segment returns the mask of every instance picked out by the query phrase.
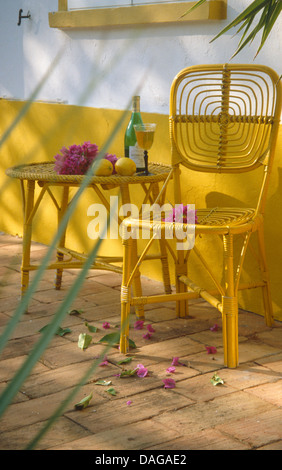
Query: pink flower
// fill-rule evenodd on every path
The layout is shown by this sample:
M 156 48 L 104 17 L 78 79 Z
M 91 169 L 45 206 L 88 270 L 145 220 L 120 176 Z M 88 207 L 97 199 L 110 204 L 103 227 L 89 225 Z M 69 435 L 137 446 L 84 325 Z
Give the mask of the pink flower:
M 142 338 L 146 339 L 150 339 L 152 335 L 148 332 L 142 336 L 144 337 Z
M 179 365 L 179 362 L 178 361 L 179 357 L 173 357 L 173 359 L 171 365 L 174 366 Z
M 98 152 L 98 146 L 95 144 L 91 144 L 90 141 L 87 141 L 83 143 L 81 147 L 82 150 L 84 155 L 89 157 L 93 159 L 97 154 Z
M 148 326 L 147 324 L 147 330 L 152 333 L 156 331 L 155 330 L 150 323 Z
M 142 365 L 144 364 L 138 364 L 136 368 L 137 369 L 137 374 L 139 377 L 143 377 L 147 376 L 148 372 L 148 369 L 147 368 Z
M 173 357 L 173 359 L 171 365 L 174 366 L 183 366 L 184 364 L 179 362 L 179 357 Z
M 189 208 L 189 205 L 184 206 L 183 204 L 177 204 L 175 208 L 174 206 L 171 211 L 168 215 L 164 220 L 168 222 L 175 222 L 193 224 L 197 224 L 198 221 L 196 211 Z
M 212 331 L 217 331 L 218 329 L 219 328 L 217 324 L 215 324 L 209 329 Z
M 206 350 L 207 350 L 207 354 L 213 354 L 217 353 L 217 351 L 216 347 L 210 346 L 205 346 Z
M 164 388 L 171 388 L 169 389 L 175 388 L 175 381 L 172 379 L 170 378 L 165 379 L 163 380 L 164 386 Z
M 102 326 L 103 326 L 104 329 L 109 329 L 110 327 L 110 323 L 106 321 L 107 322 L 104 322 Z
M 115 165 L 115 164 L 118 159 L 116 156 L 117 155 L 110 154 L 106 154 L 104 158 L 105 158 L 111 162 L 113 166 L 113 174 L 116 174 Z
M 144 321 L 140 320 L 137 320 L 134 324 L 134 329 L 137 330 L 143 329 Z
M 130 400 L 129 401 L 128 400 L 126 404 L 128 405 L 131 405 L 132 403 L 132 401 Z
M 68 148 L 62 146 L 61 153 L 54 156 L 55 160 L 55 164 L 54 169 L 59 174 L 75 174 L 82 175 L 86 173 L 90 167 L 94 160 L 98 154 L 98 146 L 87 141 L 80 145 L 73 144 Z
M 105 366 L 109 364 L 107 360 L 107 357 L 105 356 L 103 361 L 98 365 L 101 366 Z
M 148 373 L 148 369 L 144 367 L 138 369 L 137 374 L 139 377 L 143 377 L 147 376 Z
M 167 368 L 166 371 L 168 373 L 174 373 L 176 368 L 173 366 L 171 366 Z

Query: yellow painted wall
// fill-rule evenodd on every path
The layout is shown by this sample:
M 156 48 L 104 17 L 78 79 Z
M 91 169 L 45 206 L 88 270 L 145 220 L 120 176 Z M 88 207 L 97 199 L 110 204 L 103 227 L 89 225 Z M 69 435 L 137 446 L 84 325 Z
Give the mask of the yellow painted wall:
M 50 104 L 35 102 L 29 108 L 27 112 L 19 121 L 0 148 L 0 230 L 15 235 L 22 235 L 22 211 L 20 185 L 18 181 L 5 176 L 5 170 L 9 167 L 27 161 L 31 162 L 52 161 L 55 154 L 65 145 L 78 144 L 88 139 L 100 147 L 104 144 L 122 115 L 121 111 L 105 109 L 97 109 L 59 104 Z M 256 193 L 257 173 L 250 181 L 248 174 L 240 175 L 241 181 L 239 186 L 235 176 L 195 174 L 184 168 L 182 172 L 183 203 L 194 203 L 196 207 L 211 206 L 220 202 L 227 205 L 229 200 L 251 206 Z M 282 278 L 281 271 L 282 249 L 281 239 L 282 227 L 281 203 L 282 197 L 282 187 L 281 183 L 282 173 L 279 156 L 282 142 L 282 129 L 281 127 L 266 209 L 266 227 L 265 231 L 275 318 L 282 321 Z M 87 190 L 80 203 L 68 230 L 67 246 L 86 253 L 93 243 L 87 236 L 87 226 L 92 219 L 86 216 L 89 205 L 99 201 L 92 190 Z M 170 147 L 168 131 L 168 115 L 142 113 L 144 121 L 158 123 L 154 144 L 150 152 L 150 160 L 170 164 Z M 56 210 L 47 194 L 35 220 L 33 240 L 48 244 L 56 228 Z M 0 130 L 2 137 L 27 103 L 15 101 L 0 100 L 1 123 Z M 254 312 L 262 314 L 263 310 L 261 298 L 257 291 L 240 294 L 241 307 Z M 107 151 L 123 156 L 123 134 L 130 115 L 122 125 L 116 137 Z M 208 245 L 201 239 L 201 244 L 209 255 L 214 266 L 218 266 L 219 254 L 218 239 Z M 107 239 L 102 244 L 102 254 L 121 254 L 120 241 Z M 257 270 L 251 256 L 247 256 L 242 279 L 249 280 L 255 276 Z M 143 273 L 157 279 L 161 278 L 159 263 L 150 264 L 146 263 Z M 191 255 L 191 270 L 196 280 L 202 277 L 200 267 Z M 132 202 L 140 201 L 140 194 L 136 190 L 132 194 Z M 172 186 L 168 192 L 168 200 L 173 201 Z M 221 262 L 217 274 L 222 277 Z M 110 195 L 118 194 L 113 190 Z M 240 239 L 237 243 L 240 250 Z

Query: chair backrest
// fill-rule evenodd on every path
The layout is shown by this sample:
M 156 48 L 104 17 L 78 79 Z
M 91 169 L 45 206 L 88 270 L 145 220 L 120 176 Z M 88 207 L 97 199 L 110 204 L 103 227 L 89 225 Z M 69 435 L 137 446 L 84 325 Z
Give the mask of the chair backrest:
M 242 172 L 251 170 L 263 164 L 271 164 L 279 125 L 281 109 L 281 82 L 275 71 L 265 66 L 241 64 L 219 64 L 187 67 L 176 76 L 171 86 L 170 103 L 170 135 L 172 147 L 172 165 L 180 163 L 193 170 L 209 172 Z

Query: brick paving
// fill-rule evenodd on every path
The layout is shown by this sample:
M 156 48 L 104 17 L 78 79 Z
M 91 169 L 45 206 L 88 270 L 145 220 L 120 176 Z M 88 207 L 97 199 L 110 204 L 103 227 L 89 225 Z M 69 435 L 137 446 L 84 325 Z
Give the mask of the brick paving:
M 174 304 L 146 306 L 146 319 L 142 330 L 134 330 L 134 312 L 131 316 L 130 337 L 138 348 L 130 350 L 131 363 L 119 365 L 118 360 L 126 358 L 113 347 L 107 354 L 108 364 L 98 365 L 35 447 L 39 450 L 141 450 L 145 451 L 212 450 L 282 450 L 282 322 L 276 321 L 272 328 L 266 327 L 261 316 L 241 310 L 239 314 L 239 348 L 240 364 L 237 369 L 224 368 L 221 332 L 221 318 L 217 311 L 202 301 L 194 301 L 190 308 L 190 318 L 180 319 L 175 318 Z M 120 321 L 119 295 L 121 278 L 118 274 L 91 270 L 71 308 L 76 314 L 67 314 L 61 326 L 71 330 L 63 336 L 56 335 L 13 399 L 0 421 L 0 450 L 18 450 L 25 449 L 91 366 L 96 357 L 104 353 L 105 346 L 97 342 L 106 334 L 117 331 Z M 24 314 L 1 354 L 0 371 L 0 394 L 4 390 L 15 373 L 24 362 L 41 336 L 39 330 L 50 322 L 78 274 L 75 270 L 64 271 L 62 290 L 56 291 L 53 287 L 54 271 L 46 272 L 31 301 L 28 313 Z M 19 301 L 20 281 L 21 239 L 1 234 L 0 239 L 0 333 L 3 332 Z M 148 370 L 147 376 L 122 378 L 118 375 L 125 369 L 133 369 L 142 363 Z M 87 349 L 81 350 L 77 344 L 80 333 L 92 335 L 92 341 Z M 39 259 L 44 254 L 46 247 L 33 242 L 32 254 Z M 147 291 L 159 293 L 160 283 L 144 279 Z M 76 409 L 75 404 L 92 393 L 93 397 L 88 406 L 82 410 Z M 179 357 L 180 363 L 172 374 L 165 371 L 171 364 L 173 357 Z M 165 389 L 162 381 L 167 378 L 174 378 L 175 388 Z M 142 338 L 149 323 L 155 330 L 150 339 Z M 224 384 L 212 385 L 211 380 L 216 372 Z M 217 353 L 208 354 L 205 346 L 216 346 Z M 97 328 L 95 333 L 89 332 L 86 323 Z M 108 385 L 96 385 L 99 379 L 112 383 Z M 103 329 L 103 321 L 110 322 L 110 329 Z M 218 323 L 218 332 L 209 329 Z M 113 388 L 116 395 L 109 394 L 108 388 Z

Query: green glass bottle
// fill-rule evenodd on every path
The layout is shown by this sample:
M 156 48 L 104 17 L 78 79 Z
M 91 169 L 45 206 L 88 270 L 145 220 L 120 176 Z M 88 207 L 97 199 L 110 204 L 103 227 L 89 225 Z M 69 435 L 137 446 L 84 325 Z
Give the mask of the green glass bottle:
M 133 126 L 136 124 L 143 124 L 142 119 L 140 111 L 140 96 L 133 96 L 133 106 L 132 111 L 131 118 L 127 127 L 124 138 L 124 149 L 125 157 L 129 157 L 135 162 L 136 166 L 136 171 L 140 172 L 145 170 L 144 153 L 143 149 L 140 148 L 137 143 L 135 131 Z

